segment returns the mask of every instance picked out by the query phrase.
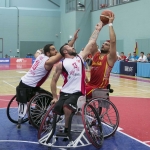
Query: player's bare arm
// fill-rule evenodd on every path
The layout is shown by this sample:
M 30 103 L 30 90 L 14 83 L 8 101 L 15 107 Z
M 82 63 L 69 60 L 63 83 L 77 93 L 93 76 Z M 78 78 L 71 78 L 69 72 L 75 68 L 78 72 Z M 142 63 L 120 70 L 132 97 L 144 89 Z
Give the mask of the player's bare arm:
M 96 45 L 96 41 L 99 35 L 100 31 L 104 25 L 101 21 L 95 26 L 95 29 L 90 38 L 88 43 L 80 55 L 83 57 L 84 60 L 87 56 L 87 55 L 91 53 L 91 50 L 94 45 L 95 43 Z
M 56 55 L 49 58 L 45 63 L 45 68 L 46 70 L 50 70 L 54 64 L 58 62 L 63 58 L 61 54 L 59 53 L 56 54 Z
M 52 94 L 53 96 L 53 101 L 52 99 L 51 103 L 56 103 L 58 101 L 57 90 L 57 82 L 61 73 L 62 73 L 62 64 L 60 61 L 56 66 L 55 73 L 54 71 L 53 77 L 51 81 L 51 86 L 50 84 Z
M 80 30 L 81 29 L 77 29 L 72 40 L 67 44 L 72 47 L 73 47 L 74 44 L 78 37 L 78 33 Z
M 109 20 L 109 29 L 110 43 L 110 53 L 108 55 L 108 62 L 110 66 L 113 66 L 115 61 L 117 60 L 116 45 L 116 37 L 113 27 L 112 22 L 113 24 L 114 18 L 115 17 L 113 13 L 110 13 Z

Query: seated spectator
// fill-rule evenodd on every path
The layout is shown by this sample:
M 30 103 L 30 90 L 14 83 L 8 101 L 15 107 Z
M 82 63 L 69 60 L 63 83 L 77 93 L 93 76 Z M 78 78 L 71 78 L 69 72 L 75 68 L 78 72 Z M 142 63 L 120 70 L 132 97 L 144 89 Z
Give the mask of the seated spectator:
M 139 58 L 140 57 L 136 55 L 136 52 L 133 52 L 133 56 L 131 58 L 132 61 L 137 61 Z
M 145 57 L 144 52 L 141 52 L 140 55 L 139 59 L 136 61 L 141 62 L 147 62 L 148 61 L 146 55 Z
M 131 53 L 130 52 L 126 58 L 127 61 L 131 61 L 132 55 L 131 57 Z
M 148 62 L 150 62 L 150 52 L 149 54 L 148 52 L 147 57 Z
M 9 56 L 6 54 L 4 58 L 8 58 Z
M 121 52 L 121 56 L 120 54 L 121 60 L 126 60 L 126 55 L 125 57 L 124 52 Z

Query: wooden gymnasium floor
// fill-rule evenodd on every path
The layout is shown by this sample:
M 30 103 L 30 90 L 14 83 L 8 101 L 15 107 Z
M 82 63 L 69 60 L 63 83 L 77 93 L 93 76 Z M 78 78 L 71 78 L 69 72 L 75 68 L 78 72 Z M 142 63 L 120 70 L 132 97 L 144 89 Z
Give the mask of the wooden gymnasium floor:
M 120 117 L 119 132 L 120 132 L 128 136 L 149 147 L 150 149 L 150 110 L 150 79 L 142 78 L 113 74 L 111 74 L 110 80 L 111 88 L 112 88 L 114 89 L 114 93 L 110 94 L 110 99 L 116 106 L 119 112 Z M 0 67 L 0 108 L 6 108 L 9 100 L 15 93 L 15 89 L 19 82 L 21 77 L 29 70 L 27 69 L 22 68 L 24 67 L 18 69 L 15 67 L 8 66 L 10 67 Z M 50 76 L 47 80 L 41 87 L 47 90 L 50 90 L 50 82 L 53 74 L 53 70 Z M 57 85 L 59 91 L 60 87 L 62 86 L 63 82 L 62 78 L 60 78 Z M 5 120 L 7 118 L 6 114 L 5 116 Z M 124 148 L 127 150 L 130 148 Z M 144 149 L 142 148 L 142 150 L 146 150 Z

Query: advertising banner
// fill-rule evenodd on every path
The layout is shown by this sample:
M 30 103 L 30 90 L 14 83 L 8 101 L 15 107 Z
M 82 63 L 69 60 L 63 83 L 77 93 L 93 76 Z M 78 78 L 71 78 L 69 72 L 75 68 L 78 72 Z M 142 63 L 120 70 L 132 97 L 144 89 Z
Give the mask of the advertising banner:
M 0 58 L 0 64 L 10 64 L 10 59 L 8 58 Z
M 25 65 L 31 65 L 32 63 L 32 58 L 11 58 L 10 61 L 10 65 L 16 65 L 20 64 Z

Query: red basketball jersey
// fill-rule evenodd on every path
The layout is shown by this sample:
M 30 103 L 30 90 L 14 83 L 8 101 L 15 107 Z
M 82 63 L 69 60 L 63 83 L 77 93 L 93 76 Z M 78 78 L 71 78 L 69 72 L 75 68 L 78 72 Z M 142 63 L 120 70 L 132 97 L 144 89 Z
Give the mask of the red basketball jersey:
M 94 88 L 106 88 L 109 82 L 109 79 L 110 73 L 112 69 L 111 65 L 110 67 L 107 60 L 107 55 L 103 56 L 100 56 L 100 52 L 97 52 L 94 56 L 93 58 L 91 70 L 91 76 L 90 81 L 86 84 L 93 87 Z

